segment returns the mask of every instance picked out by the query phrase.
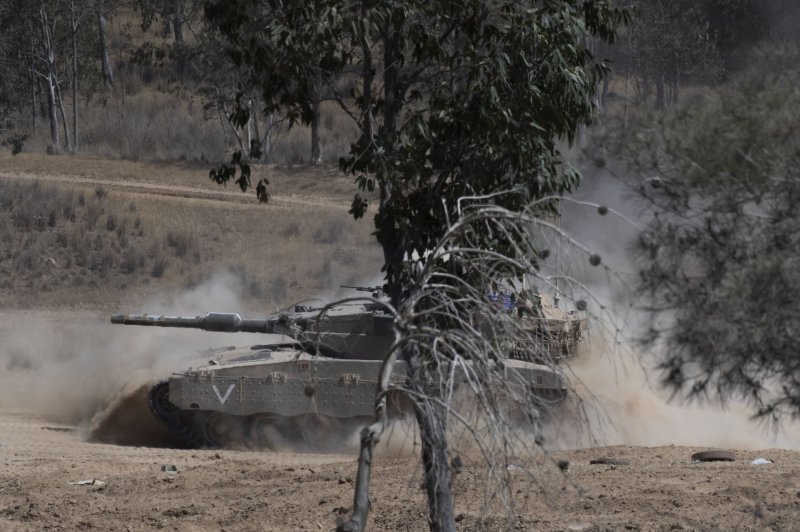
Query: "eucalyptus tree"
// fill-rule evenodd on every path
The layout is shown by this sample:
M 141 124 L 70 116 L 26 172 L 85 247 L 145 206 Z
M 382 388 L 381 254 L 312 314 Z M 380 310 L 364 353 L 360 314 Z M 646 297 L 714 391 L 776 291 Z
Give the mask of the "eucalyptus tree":
M 715 82 L 720 71 L 720 55 L 710 27 L 706 3 L 692 0 L 639 0 L 634 2 L 636 15 L 624 38 L 620 40 L 621 63 L 626 65 L 629 74 L 635 78 L 639 92 L 643 98 L 650 98 L 651 88 L 655 86 L 655 108 L 662 109 L 668 104 L 677 102 L 680 85 L 689 81 Z
M 33 70 L 33 51 L 34 47 L 33 30 L 33 17 L 25 16 L 28 4 L 19 1 L 0 3 L 0 68 L 4 74 L 0 79 L 0 141 L 19 135 L 20 130 L 26 129 L 25 124 L 29 121 L 21 118 L 23 109 L 31 107 L 31 126 L 36 127 L 38 100 L 38 81 Z
M 534 220 L 557 212 L 559 196 L 577 187 L 580 175 L 563 161 L 558 141 L 572 139 L 579 124 L 589 121 L 594 110 L 591 96 L 607 67 L 595 61 L 586 44 L 590 38 L 611 41 L 628 14 L 612 0 L 490 1 L 338 1 L 220 0 L 207 3 L 206 16 L 225 36 L 232 59 L 243 71 L 243 84 L 259 86 L 265 113 L 281 113 L 290 124 L 312 122 L 315 88 L 322 85 L 333 93 L 341 109 L 358 127 L 359 137 L 339 163 L 341 170 L 354 178 L 357 189 L 349 212 L 357 219 L 366 215 L 373 201 L 375 234 L 383 250 L 385 279 L 398 340 L 384 367 L 399 359 L 407 367 L 408 382 L 400 391 L 413 401 L 419 431 L 432 530 L 454 530 L 447 427 L 458 417 L 450 397 L 454 367 L 464 362 L 488 369 L 486 354 L 502 355 L 499 345 L 487 352 L 480 342 L 440 343 L 447 331 L 468 331 L 469 313 L 479 309 L 498 321 L 501 315 L 489 305 L 459 305 L 459 295 L 467 285 L 480 289 L 524 278 L 537 264 L 529 234 L 488 220 Z M 340 524 L 341 529 L 364 529 L 369 505 L 367 493 L 372 450 L 385 424 L 379 422 L 364 431 L 352 520 Z M 238 151 L 229 163 L 211 171 L 211 178 L 219 183 L 236 182 L 244 191 L 253 186 L 260 201 L 269 201 L 268 182 L 251 183 L 250 166 Z M 462 246 L 497 261 L 457 261 Z M 502 420 L 502 401 L 486 401 L 486 414 Z M 249 119 L 249 109 L 241 98 L 234 118 L 242 125 Z M 488 398 L 503 387 L 497 378 L 484 381 Z M 528 393 L 522 400 L 533 417 L 540 406 Z M 471 291 L 471 299 L 485 303 L 485 295 Z M 351 80 L 350 92 L 341 89 L 341 80 Z M 378 394 L 378 415 L 386 395 Z M 474 213 L 475 204 L 492 216 Z M 460 289 L 445 288 L 456 281 Z

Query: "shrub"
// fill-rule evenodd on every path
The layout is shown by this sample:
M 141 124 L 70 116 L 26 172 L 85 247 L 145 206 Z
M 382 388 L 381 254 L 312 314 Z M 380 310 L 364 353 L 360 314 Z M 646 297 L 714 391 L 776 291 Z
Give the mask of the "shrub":
M 134 274 L 136 270 L 144 265 L 144 256 L 139 251 L 132 249 L 128 249 L 123 258 L 120 265 L 120 270 L 124 273 L 128 275 Z
M 195 241 L 194 236 L 188 233 L 170 229 L 167 233 L 165 239 L 167 246 L 171 248 L 177 257 L 181 258 L 187 256 L 188 252 L 195 247 Z
M 343 233 L 345 225 L 343 220 L 337 219 L 316 230 L 312 237 L 315 243 L 328 244 L 333 244 L 338 243 Z
M 151 276 L 155 278 L 161 278 L 163 275 L 167 266 L 166 259 L 162 257 L 157 257 L 154 262 L 151 271 Z
M 292 222 L 282 230 L 280 234 L 284 238 L 289 238 L 297 236 L 300 234 L 300 228 L 298 224 L 294 222 Z
M 285 279 L 281 274 L 277 277 L 273 278 L 270 284 L 270 296 L 274 302 L 280 302 L 285 300 L 287 296 L 287 284 Z

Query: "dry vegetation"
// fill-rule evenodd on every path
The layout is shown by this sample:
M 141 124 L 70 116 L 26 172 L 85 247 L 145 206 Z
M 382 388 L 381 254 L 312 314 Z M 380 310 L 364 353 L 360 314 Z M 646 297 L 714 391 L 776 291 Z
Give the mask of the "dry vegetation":
M 231 102 L 224 110 L 218 107 L 203 73 L 194 65 L 181 79 L 176 73 L 176 62 L 167 52 L 174 39 L 161 23 L 155 23 L 146 30 L 142 30 L 140 14 L 133 6 L 117 5 L 107 22 L 107 35 L 115 81 L 112 89 L 103 88 L 98 72 L 90 71 L 81 83 L 78 104 L 80 119 L 80 154 L 105 158 L 157 162 L 173 162 L 185 161 L 209 165 L 227 160 L 238 144 L 225 115 L 231 110 Z M 320 135 L 322 147 L 322 161 L 335 164 L 339 157 L 348 152 L 357 135 L 357 130 L 349 117 L 334 102 L 322 101 L 321 106 Z M 271 149 L 262 162 L 286 166 L 308 163 L 311 155 L 310 128 L 299 126 L 290 129 L 280 126 Z M 12 115 L 27 136 L 22 149 L 27 153 L 47 153 L 51 142 L 48 122 L 43 107 L 31 128 L 31 109 L 27 108 Z M 69 111 L 73 103 L 71 90 L 64 93 L 64 104 Z M 197 28 L 203 27 L 199 10 L 189 22 Z M 187 30 L 184 36 L 188 44 L 193 45 L 196 37 Z M 236 92 L 235 80 L 230 80 L 229 97 Z M 265 128 L 263 115 L 260 119 L 262 132 Z
M 236 146 L 229 124 L 221 120 L 218 114 L 205 109 L 202 97 L 179 90 L 167 90 L 149 85 L 139 85 L 132 94 L 125 94 L 121 88 L 106 96 L 94 98 L 81 104 L 81 154 L 137 161 L 187 161 L 211 165 L 225 160 Z M 350 145 L 355 139 L 355 128 L 338 108 L 332 105 L 323 105 L 321 125 L 322 157 L 325 162 L 334 163 L 349 150 Z M 296 165 L 306 163 L 310 156 L 310 131 L 308 127 L 296 126 L 290 130 L 282 129 L 276 138 L 266 162 L 283 165 Z M 24 145 L 24 151 L 30 153 L 45 153 L 50 142 L 48 125 L 42 120 Z
M 138 179 L 133 175 L 144 168 L 134 163 L 105 163 L 100 160 L 69 157 L 22 156 L 5 160 L 4 170 L 15 169 L 23 171 L 0 174 L 0 300 L 6 306 L 113 306 L 125 298 L 185 289 L 200 283 L 219 271 L 231 271 L 238 279 L 250 307 L 271 310 L 346 283 L 354 283 L 374 277 L 379 269 L 379 254 L 371 242 L 369 222 L 353 222 L 346 212 L 347 183 L 336 182 L 315 184 L 312 179 L 294 179 L 287 173 L 278 178 L 274 205 L 256 205 L 254 197 L 229 191 L 222 197 L 215 195 L 226 191 L 209 185 L 204 170 L 152 165 Z M 294 189 L 305 199 L 301 188 L 311 192 L 312 200 L 291 204 Z M 41 182 L 28 176 L 30 171 L 43 175 Z M 183 193 L 168 193 L 172 182 Z M 149 189 L 155 181 L 164 189 Z

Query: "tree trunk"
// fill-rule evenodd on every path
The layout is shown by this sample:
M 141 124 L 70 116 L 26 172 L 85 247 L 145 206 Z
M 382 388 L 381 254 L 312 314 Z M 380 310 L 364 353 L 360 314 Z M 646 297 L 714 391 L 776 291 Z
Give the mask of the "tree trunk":
M 639 100 L 645 104 L 649 99 L 651 88 L 651 78 L 649 73 L 645 70 L 642 76 L 641 84 L 638 88 L 639 96 Z
M 183 27 L 185 19 L 183 0 L 174 0 L 173 25 L 174 38 L 176 43 L 177 63 L 177 70 L 178 78 L 182 80 L 185 70 L 185 52 L 183 48 L 184 37 L 183 34 Z
M 672 79 L 671 84 L 671 102 L 674 106 L 679 102 L 679 80 L 677 76 Z
M 430 401 L 427 410 L 415 404 L 415 414 L 420 431 L 422 458 L 425 475 L 425 485 L 429 508 L 429 523 L 431 532 L 454 532 L 456 529 L 453 511 L 453 500 L 451 486 L 451 475 L 447 458 L 448 446 L 446 428 L 443 423 L 446 418 L 445 406 L 437 405 Z
M 63 100 L 63 90 L 60 83 L 56 82 L 57 90 L 58 105 L 63 125 L 64 134 L 65 142 L 65 147 L 71 150 L 72 146 L 69 132 L 68 121 L 67 123 L 65 108 Z
M 31 93 L 31 108 L 32 128 L 35 129 L 37 125 L 37 112 L 39 109 L 39 104 L 37 96 L 38 86 L 38 81 L 34 72 L 35 67 L 33 58 L 29 68 L 30 87 Z M 35 57 L 35 51 L 33 41 L 31 41 L 31 57 Z
M 320 133 L 320 80 L 317 79 L 312 90 L 312 109 L 311 132 L 311 165 L 318 165 L 322 163 Z
M 52 73 L 47 76 L 48 92 L 48 115 L 50 123 L 51 144 L 54 151 L 57 152 L 60 150 L 60 143 L 58 129 L 58 121 L 57 117 L 55 88 Z
M 388 19 L 383 33 L 384 56 L 383 80 L 384 84 L 383 133 L 389 146 L 393 146 L 396 136 L 398 107 L 396 98 L 398 89 L 398 76 L 400 65 L 400 48 L 399 33 L 395 27 L 396 21 Z M 402 236 L 396 227 L 393 218 L 385 213 L 385 207 L 391 196 L 391 191 L 382 184 L 380 192 L 380 207 L 375 219 L 378 238 L 383 250 L 387 274 L 389 278 L 397 278 L 398 269 L 402 267 L 405 253 Z M 394 307 L 399 309 L 402 287 L 392 283 L 389 287 L 389 296 Z
M 56 104 L 57 81 L 54 70 L 54 63 L 55 59 L 52 40 L 46 11 L 43 2 L 39 9 L 39 20 L 41 32 L 41 47 L 47 73 L 45 77 L 48 87 L 48 112 L 50 123 L 50 128 L 52 148 L 56 153 L 61 149 L 58 131 L 58 122 Z
M 183 5 L 183 0 L 174 0 L 173 15 L 173 25 L 174 39 L 176 43 L 184 43 L 183 30 L 182 32 L 185 17 Z
M 253 114 L 253 104 L 252 99 L 248 99 L 248 120 L 246 126 L 246 150 L 247 158 L 250 159 L 251 158 L 253 142 L 252 132 Z
M 269 161 L 273 147 L 273 131 L 276 122 L 274 113 L 269 113 L 265 119 L 264 135 L 262 139 L 262 156 L 264 161 Z
M 354 500 L 352 518 L 348 521 L 337 519 L 337 532 L 362 532 L 366 527 L 370 507 L 369 492 L 369 485 L 375 446 L 389 424 L 387 408 L 388 408 L 387 394 L 389 390 L 390 380 L 399 353 L 395 349 L 382 363 L 377 386 L 374 419 L 373 423 L 361 431 L 360 451 L 358 461 L 358 467 L 354 492 Z
M 70 2 L 71 14 L 71 26 L 72 62 L 72 97 L 73 125 L 72 152 L 77 153 L 79 146 L 79 133 L 78 110 L 78 79 L 77 50 L 76 35 L 78 27 L 78 22 L 75 11 L 74 0 Z
M 363 92 L 362 97 L 362 133 L 365 140 L 369 144 L 373 143 L 374 131 L 372 115 L 372 84 L 374 77 L 374 70 L 372 62 L 372 52 L 366 35 L 362 34 L 360 37 L 364 65 L 362 71 L 362 88 Z M 366 17 L 366 8 L 365 3 L 362 3 L 361 12 L 361 18 L 363 21 Z
M 395 25 L 396 23 L 390 19 L 387 22 L 384 37 L 384 129 L 389 145 L 393 145 L 396 136 L 398 107 L 396 98 L 398 88 L 397 84 L 400 65 L 400 54 L 399 33 Z
M 600 105 L 601 109 L 604 109 L 607 103 L 608 93 L 609 95 L 609 89 L 611 76 L 610 72 L 604 76 L 603 81 L 603 86 L 600 97 Z
M 38 96 L 38 101 L 39 109 L 38 107 L 39 117 L 43 120 L 48 117 L 47 96 L 46 96 L 48 91 L 45 90 L 45 85 L 46 79 L 40 77 L 36 82 L 36 92 Z
M 101 69 L 104 82 L 107 89 L 113 88 L 114 80 L 112 68 L 109 57 L 105 26 L 105 8 L 102 0 L 97 2 L 96 7 L 96 14 L 98 25 L 98 29 L 100 48 Z
M 659 74 L 656 77 L 656 100 L 655 105 L 657 110 L 663 110 L 665 107 L 665 100 L 664 79 L 663 75 Z

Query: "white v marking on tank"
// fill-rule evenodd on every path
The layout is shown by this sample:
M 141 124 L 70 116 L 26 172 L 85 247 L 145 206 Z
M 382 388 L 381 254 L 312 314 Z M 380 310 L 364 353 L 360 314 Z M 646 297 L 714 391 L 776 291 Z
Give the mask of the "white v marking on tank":
M 235 386 L 235 383 L 229 386 L 225 394 L 221 395 L 216 385 L 212 383 L 212 387 L 217 397 L 222 405 L 224 405 L 231 393 Z

